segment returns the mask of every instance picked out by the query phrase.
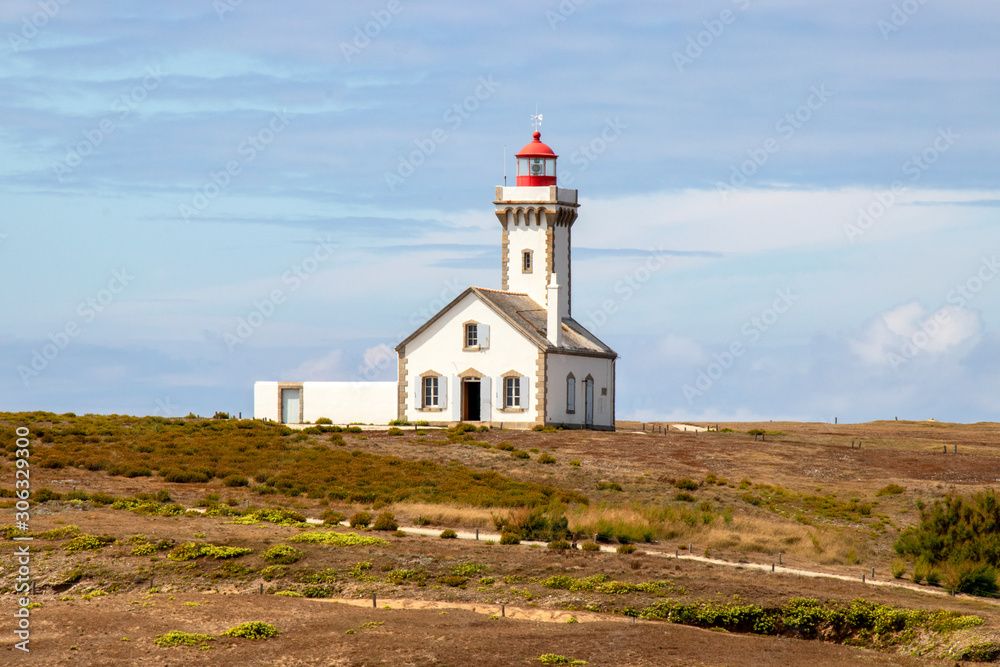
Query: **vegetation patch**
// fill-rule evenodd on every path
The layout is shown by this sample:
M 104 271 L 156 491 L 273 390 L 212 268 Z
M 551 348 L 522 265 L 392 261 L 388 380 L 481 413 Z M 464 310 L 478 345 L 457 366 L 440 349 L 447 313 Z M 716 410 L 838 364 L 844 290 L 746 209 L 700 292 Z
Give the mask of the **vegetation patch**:
M 161 635 L 157 635 L 154 640 L 155 644 L 162 647 L 190 646 L 194 646 L 211 641 L 215 641 L 215 637 L 208 635 L 184 632 L 180 631 L 172 631 Z
M 263 622 L 255 621 L 241 624 L 233 627 L 223 632 L 223 636 L 243 638 L 254 640 L 266 639 L 277 636 L 279 632 L 275 626 Z
M 90 535 L 78 535 L 70 540 L 64 545 L 64 549 L 68 552 L 73 552 L 89 550 L 98 550 L 108 545 L 115 542 L 115 538 L 107 535 L 102 536 Z
M 247 482 L 261 471 L 271 471 L 255 488 L 255 492 L 347 500 L 354 502 L 421 502 L 492 507 L 548 506 L 551 502 L 587 503 L 585 495 L 537 483 L 518 481 L 491 471 L 478 471 L 459 465 L 444 465 L 316 445 L 318 436 L 296 431 L 282 424 L 245 419 L 168 419 L 156 416 L 143 417 L 95 415 L 73 416 L 48 413 L 33 413 L 22 416 L 52 424 L 37 431 L 41 441 L 33 450 L 33 461 L 41 468 L 74 467 L 121 476 L 150 473 L 176 483 L 205 483 L 240 478 Z M 447 431 L 450 440 L 463 443 L 472 439 L 471 431 L 490 430 L 465 424 Z M 309 428 L 317 434 L 335 432 L 339 427 L 320 425 Z M 44 499 L 70 499 L 71 494 L 50 493 Z M 359 426 L 342 429 L 349 433 L 361 433 Z M 163 507 L 147 505 L 145 509 L 161 511 Z
M 628 615 L 706 628 L 717 628 L 732 632 L 787 636 L 809 639 L 821 638 L 837 642 L 882 649 L 912 641 L 918 632 L 940 635 L 985 624 L 981 617 L 964 615 L 954 611 L 934 611 L 905 609 L 856 599 L 849 603 L 821 602 L 813 599 L 793 598 L 779 608 L 750 604 L 705 602 L 683 603 L 672 600 L 665 600 L 640 610 L 628 609 L 623 611 Z
M 296 562 L 302 558 L 304 552 L 287 545 L 276 545 L 261 554 L 261 558 L 267 562 L 273 564 L 291 564 Z
M 191 542 L 187 542 L 179 545 L 168 553 L 167 558 L 171 560 L 181 562 L 195 559 L 206 556 L 219 560 L 237 558 L 252 552 L 251 548 L 220 546 Z
M 920 520 L 916 525 L 905 529 L 894 544 L 895 551 L 902 556 L 911 556 L 928 564 L 943 566 L 946 585 L 957 591 L 979 596 L 995 595 L 998 591 L 996 563 L 1000 563 L 1000 503 L 992 489 L 969 497 L 952 494 L 928 507 L 919 502 Z
M 342 533 L 331 531 L 309 531 L 289 538 L 290 542 L 321 544 L 337 547 L 385 545 L 389 543 L 385 540 L 377 537 L 362 536 L 352 532 Z

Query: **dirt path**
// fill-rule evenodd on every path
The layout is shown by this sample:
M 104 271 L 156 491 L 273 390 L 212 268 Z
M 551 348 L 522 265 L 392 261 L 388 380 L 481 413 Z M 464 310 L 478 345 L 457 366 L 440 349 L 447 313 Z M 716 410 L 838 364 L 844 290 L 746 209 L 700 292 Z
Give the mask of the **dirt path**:
M 465 603 L 403 598 L 377 598 L 375 608 L 383 608 L 413 610 L 431 610 L 458 609 L 488 616 L 548 623 L 571 623 L 573 618 L 577 622 L 607 622 L 615 618 L 606 614 L 534 608 L 527 608 L 508 605 L 481 603 Z M 314 598 L 318 602 L 331 602 L 359 607 L 373 608 L 372 600 L 352 598 Z M 624 618 L 623 623 L 632 621 Z

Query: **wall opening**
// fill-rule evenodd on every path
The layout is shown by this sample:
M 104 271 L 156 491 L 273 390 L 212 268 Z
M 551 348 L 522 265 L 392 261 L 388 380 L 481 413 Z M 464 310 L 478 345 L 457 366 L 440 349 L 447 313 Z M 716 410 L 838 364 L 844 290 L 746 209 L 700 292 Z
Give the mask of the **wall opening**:
M 300 423 L 301 405 L 301 390 L 297 388 L 293 389 L 281 389 L 281 422 L 295 424 Z
M 477 379 L 465 379 L 462 384 L 462 421 L 481 421 L 481 382 Z

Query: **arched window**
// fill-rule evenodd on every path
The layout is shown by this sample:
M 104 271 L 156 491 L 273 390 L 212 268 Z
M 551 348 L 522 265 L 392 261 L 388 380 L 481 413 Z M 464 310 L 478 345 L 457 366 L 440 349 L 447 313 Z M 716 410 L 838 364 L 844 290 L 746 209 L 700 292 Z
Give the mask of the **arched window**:
M 566 385 L 566 412 L 569 414 L 575 414 L 575 376 L 571 373 L 567 376 Z

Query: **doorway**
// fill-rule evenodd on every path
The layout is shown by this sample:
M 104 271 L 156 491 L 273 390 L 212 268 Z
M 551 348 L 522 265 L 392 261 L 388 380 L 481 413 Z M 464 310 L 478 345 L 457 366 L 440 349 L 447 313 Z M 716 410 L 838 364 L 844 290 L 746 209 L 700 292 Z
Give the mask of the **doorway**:
M 300 423 L 301 390 L 297 388 L 295 389 L 281 389 L 281 423 Z
M 481 421 L 481 382 L 477 379 L 465 379 L 462 383 L 462 421 L 467 421 L 474 422 Z

